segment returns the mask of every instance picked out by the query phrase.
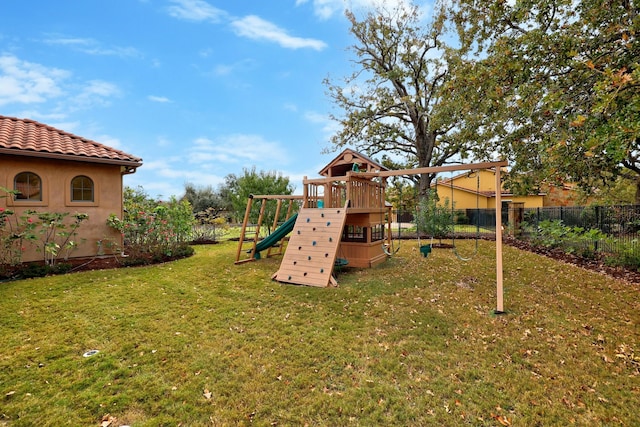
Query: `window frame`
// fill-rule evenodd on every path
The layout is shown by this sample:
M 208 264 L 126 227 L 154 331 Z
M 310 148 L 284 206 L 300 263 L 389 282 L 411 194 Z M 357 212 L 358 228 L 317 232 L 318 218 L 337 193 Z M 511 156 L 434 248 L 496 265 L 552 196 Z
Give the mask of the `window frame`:
M 99 184 L 97 180 L 89 174 L 83 173 L 77 173 L 66 179 L 65 198 L 65 206 L 84 207 L 94 207 L 99 205 Z M 73 181 L 78 177 L 83 177 L 91 181 L 93 188 L 93 200 L 73 200 Z
M 85 175 L 75 175 L 70 181 L 70 202 L 75 204 L 76 203 L 95 203 L 95 184 L 93 180 L 89 176 Z M 82 179 L 84 184 L 87 180 L 90 184 L 89 188 L 84 186 L 76 187 L 74 186 L 74 182 L 79 179 Z M 80 192 L 83 197 L 88 190 L 90 193 L 90 199 L 84 199 L 86 198 L 78 199 L 75 198 L 76 191 Z
M 40 206 L 48 206 L 48 200 L 47 181 L 42 176 L 42 175 L 32 170 L 24 170 L 17 173 L 13 176 L 11 187 L 13 190 L 17 190 L 17 180 L 20 175 L 25 174 L 31 174 L 37 177 L 40 183 L 40 199 L 20 199 L 16 197 L 18 195 L 13 195 L 6 199 L 8 206 L 25 206 L 29 207 Z
M 364 243 L 368 242 L 368 227 L 360 226 L 358 225 L 348 224 L 344 226 L 343 232 L 342 241 L 347 242 L 353 242 Z

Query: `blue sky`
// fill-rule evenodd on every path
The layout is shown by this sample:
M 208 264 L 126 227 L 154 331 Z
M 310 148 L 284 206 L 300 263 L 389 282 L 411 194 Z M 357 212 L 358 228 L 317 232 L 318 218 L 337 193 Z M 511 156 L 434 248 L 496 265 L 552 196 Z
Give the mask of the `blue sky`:
M 240 176 L 244 168 L 278 172 L 289 177 L 299 194 L 303 176 L 312 177 L 337 154 L 321 154 L 329 144 L 329 137 L 337 127 L 327 116 L 335 111 L 322 82 L 327 76 L 336 81 L 354 71 L 350 46 L 355 44 L 343 13 L 345 6 L 362 12 L 379 0 L 68 0 L 4 1 L 0 26 L 0 114 L 35 120 L 144 158 L 143 164 L 134 175 L 125 176 L 125 186 L 142 186 L 151 196 L 182 196 L 185 183 L 217 187 L 230 172 Z M 386 5 L 404 2 L 384 0 Z

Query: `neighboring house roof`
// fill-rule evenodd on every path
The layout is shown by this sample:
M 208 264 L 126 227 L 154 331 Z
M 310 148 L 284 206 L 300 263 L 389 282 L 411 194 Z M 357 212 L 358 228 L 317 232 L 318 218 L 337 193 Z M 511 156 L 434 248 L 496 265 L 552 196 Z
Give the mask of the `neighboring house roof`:
M 134 172 L 136 168 L 142 165 L 142 159 L 91 140 L 77 136 L 41 123 L 28 119 L 20 119 L 0 115 L 0 154 L 5 154 L 44 158 L 113 164 L 127 167 L 127 172 Z
M 361 172 L 383 171 L 387 171 L 388 169 L 369 157 L 356 151 L 347 148 L 335 158 L 318 173 L 322 176 L 345 176 L 348 171 L 351 171 L 354 163 L 358 165 Z
M 468 188 L 460 185 L 456 185 L 455 181 L 464 176 L 468 174 L 466 172 L 457 175 L 451 178 L 443 179 L 432 183 L 431 186 L 433 188 L 437 188 L 437 186 L 443 186 L 447 188 L 453 187 L 453 189 L 473 194 L 477 194 L 484 197 L 489 198 L 496 197 L 496 190 L 483 190 L 481 186 L 480 189 L 474 188 Z M 508 189 L 502 188 L 501 193 L 501 197 L 510 197 L 515 195 Z M 540 192 L 529 194 L 529 196 L 543 196 L 547 193 L 541 191 Z

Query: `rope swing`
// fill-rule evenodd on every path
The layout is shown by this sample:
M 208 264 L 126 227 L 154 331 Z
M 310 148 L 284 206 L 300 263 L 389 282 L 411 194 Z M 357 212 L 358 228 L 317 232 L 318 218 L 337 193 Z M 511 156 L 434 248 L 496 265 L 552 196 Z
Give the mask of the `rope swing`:
M 398 242 L 397 247 L 394 243 L 391 224 L 389 222 L 389 228 L 390 244 L 382 242 L 382 249 L 385 254 L 390 257 L 398 253 L 400 249 L 401 245 L 401 224 L 398 219 L 398 234 L 397 238 Z M 381 212 L 381 218 L 384 225 L 383 230 L 387 228 L 384 220 L 385 218 L 385 214 Z M 402 200 L 402 191 L 400 191 L 400 200 Z M 388 214 L 390 215 L 393 213 L 389 210 Z M 400 214 L 398 209 L 398 211 L 398 217 Z
M 470 260 L 478 254 L 479 248 L 479 197 L 480 179 L 480 175 L 478 171 L 470 171 L 468 174 L 469 178 L 472 173 L 476 173 L 476 213 L 475 218 L 476 226 L 475 247 L 474 252 L 467 257 L 461 256 L 455 244 L 455 220 L 454 197 L 453 172 L 450 180 L 451 192 L 451 220 L 453 225 L 452 234 L 452 243 L 453 251 L 457 258 L 465 262 Z

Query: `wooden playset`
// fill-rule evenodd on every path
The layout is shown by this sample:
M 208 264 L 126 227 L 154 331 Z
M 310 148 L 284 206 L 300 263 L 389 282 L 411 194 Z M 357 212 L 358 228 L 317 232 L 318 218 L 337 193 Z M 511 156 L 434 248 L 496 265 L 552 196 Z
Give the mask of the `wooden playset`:
M 278 212 L 284 200 L 300 200 L 301 207 L 293 227 L 282 225 L 273 234 L 277 234 L 275 239 L 267 241 L 281 249 L 286 241 L 286 234 L 292 231 L 281 266 L 273 278 L 281 282 L 325 287 L 335 283 L 332 272 L 336 262 L 362 268 L 372 267 L 386 260 L 383 244 L 390 243 L 390 235 L 385 234 L 386 224 L 390 220 L 391 205 L 385 202 L 386 179 L 375 179 L 374 175 L 387 169 L 366 156 L 351 150 L 347 149 L 320 171 L 321 179 L 303 179 L 303 196 L 256 195 L 248 200 L 236 258 L 236 264 L 257 259 L 261 250 L 266 248 L 259 236 L 265 204 L 271 199 L 278 200 Z M 248 224 L 251 207 L 255 200 L 262 200 L 261 211 L 257 225 Z
M 248 201 L 236 256 L 236 264 L 259 259 L 261 251 L 268 250 L 267 256 L 272 255 L 271 249 L 275 247 L 280 255 L 286 246 L 279 270 L 273 275 L 273 279 L 285 283 L 323 287 L 337 284 L 332 273 L 336 265 L 364 268 L 373 267 L 385 261 L 389 254 L 384 250 L 391 245 L 391 205 L 384 200 L 387 177 L 464 170 L 495 169 L 496 188 L 500 188 L 500 170 L 507 162 L 488 162 L 472 164 L 397 170 L 389 170 L 363 154 L 347 149 L 320 171 L 321 178 L 303 180 L 303 194 L 299 196 L 265 195 L 253 195 Z M 276 230 L 261 241 L 259 237 L 265 207 L 268 200 L 277 200 L 277 212 L 285 201 L 289 203 L 285 223 L 277 227 L 277 214 L 272 227 Z M 502 312 L 502 236 L 500 191 L 496 191 L 496 266 L 498 295 L 497 312 Z M 255 200 L 262 200 L 258 224 L 249 224 L 251 207 Z M 301 204 L 299 212 L 292 215 L 292 205 L 295 201 Z

